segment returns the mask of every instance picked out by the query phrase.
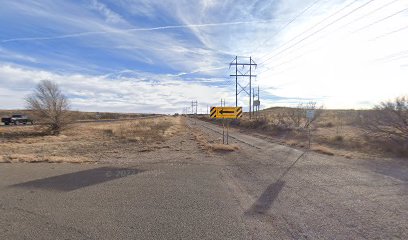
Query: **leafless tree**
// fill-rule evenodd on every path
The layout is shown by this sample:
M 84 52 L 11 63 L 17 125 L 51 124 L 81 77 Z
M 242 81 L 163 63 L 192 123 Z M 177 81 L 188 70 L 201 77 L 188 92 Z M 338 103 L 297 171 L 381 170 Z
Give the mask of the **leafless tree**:
M 299 128 L 301 124 L 303 117 L 304 119 L 305 112 L 303 103 L 299 103 L 297 107 L 295 108 L 290 108 L 287 112 L 288 117 L 291 121 L 293 125 L 295 128 Z
M 305 128 L 309 127 L 311 123 L 312 123 L 317 119 L 319 118 L 323 111 L 323 106 L 317 106 L 317 103 L 312 101 L 310 101 L 304 105 L 304 111 L 310 110 L 314 111 L 314 113 L 313 118 L 309 119 L 306 119 L 304 126 L 304 128 Z
M 372 110 L 368 111 L 361 115 L 362 119 L 361 122 L 364 129 L 373 136 L 388 140 L 389 139 L 401 144 L 403 148 L 408 149 L 408 96 L 403 97 L 399 97 L 392 101 L 383 102 Z
M 65 95 L 61 91 L 57 84 L 49 80 L 42 80 L 36 87 L 33 93 L 26 98 L 27 109 L 32 110 L 35 117 L 37 119 L 46 126 L 49 133 L 54 135 L 58 135 L 62 129 L 68 125 L 70 121 L 69 118 L 69 102 Z
M 296 108 L 292 108 L 287 111 L 288 118 L 290 119 L 293 125 L 293 127 L 298 128 L 306 128 L 320 116 L 322 112 L 323 108 L 323 106 L 317 106 L 317 102 L 309 101 L 311 102 L 303 103 L 299 103 L 297 107 Z M 306 116 L 306 111 L 308 110 L 312 110 L 316 113 L 314 113 L 314 117 L 311 119 L 307 119 Z

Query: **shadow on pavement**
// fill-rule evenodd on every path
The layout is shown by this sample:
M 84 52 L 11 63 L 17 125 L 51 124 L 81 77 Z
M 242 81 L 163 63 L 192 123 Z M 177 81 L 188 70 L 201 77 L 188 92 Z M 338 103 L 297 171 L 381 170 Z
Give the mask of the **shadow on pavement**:
M 285 184 L 285 181 L 279 180 L 274 183 L 268 186 L 266 189 L 258 199 L 251 207 L 251 208 L 246 211 L 245 214 L 246 215 L 262 214 L 269 210 L 273 203 L 276 199 L 283 188 Z
M 143 172 L 145 170 L 140 170 L 132 168 L 123 168 L 101 167 L 102 168 L 97 168 L 83 171 L 65 174 L 26 182 L 9 186 L 11 187 L 34 188 L 38 188 L 50 190 L 63 191 L 70 191 L 89 186 L 133 175 Z
M 248 215 L 263 214 L 269 210 L 283 188 L 285 184 L 285 181 L 281 180 L 285 177 L 296 164 L 307 152 L 306 151 L 299 155 L 293 163 L 280 175 L 276 182 L 268 186 L 266 189 L 254 204 L 245 213 L 245 215 Z

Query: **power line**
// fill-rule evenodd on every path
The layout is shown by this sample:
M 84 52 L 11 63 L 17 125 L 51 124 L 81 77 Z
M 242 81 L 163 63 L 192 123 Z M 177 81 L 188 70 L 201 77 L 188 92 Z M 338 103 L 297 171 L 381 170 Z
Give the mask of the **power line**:
M 363 27 L 358 30 L 353 32 L 352 34 L 356 33 L 381 22 L 384 21 L 405 11 L 408 10 L 408 8 L 401 10 L 390 15 L 379 20 L 377 20 L 372 23 L 368 24 L 367 26 Z M 381 35 L 370 40 L 368 41 L 370 41 L 396 33 L 403 30 L 408 29 L 408 25 L 390 32 Z M 293 61 L 294 60 L 298 59 L 306 54 L 311 51 L 308 51 L 304 53 L 299 55 L 298 55 L 295 57 L 278 65 L 274 65 L 276 66 L 274 67 L 284 65 Z M 267 68 L 267 69 L 258 73 L 259 75 L 265 72 L 272 70 L 272 68 Z M 317 49 L 315 48 L 313 51 L 314 51 Z
M 262 64 L 268 61 L 274 57 L 292 48 L 316 34 L 322 31 L 328 27 L 332 25 L 362 8 L 374 1 L 375 0 L 371 0 L 358 7 L 354 9 L 350 12 L 335 20 L 309 35 L 274 55 L 259 64 Z M 328 19 L 336 15 L 356 2 L 355 0 L 337 11 L 324 19 L 318 23 L 309 28 L 285 43 L 276 49 L 276 50 L 281 48 L 300 36 L 319 25 Z M 372 14 L 398 1 L 399 0 L 394 0 L 383 5 L 356 19 L 343 25 L 335 30 L 336 31 L 343 28 Z M 297 15 L 283 27 L 274 35 L 276 35 L 282 31 L 299 17 L 302 15 L 315 5 L 315 4 L 321 0 L 316 0 Z M 407 10 L 407 8 L 374 22 L 355 31 L 352 33 L 355 33 L 370 27 L 376 24 Z M 383 37 L 389 34 L 392 34 L 404 30 L 408 28 L 408 26 L 401 28 L 378 37 L 377 38 Z M 279 66 L 283 65 L 292 61 L 287 61 L 282 64 L 279 64 Z M 269 67 L 266 71 L 262 71 L 260 74 L 265 72 L 271 70 Z M 272 38 L 265 40 L 264 44 L 270 40 Z M 266 53 L 261 59 L 268 55 L 270 55 Z M 259 48 L 262 45 L 259 45 L 255 50 Z M 299 56 L 306 55 L 303 54 Z
M 380 22 L 382 22 L 403 12 L 408 10 L 408 8 L 404 8 L 406 9 L 403 9 L 399 11 L 385 17 L 372 23 L 358 29 L 352 32 L 353 34 L 359 32 L 372 26 L 379 23 Z
M 355 0 L 353 1 L 335 12 L 312 26 L 301 33 L 292 38 L 280 46 L 275 49 L 276 50 L 277 50 L 285 46 L 299 37 L 310 31 L 318 26 L 329 19 L 336 15 L 340 12 L 352 5 L 359 0 Z M 263 64 L 263 63 L 267 61 L 264 61 L 260 63 L 260 65 Z M 265 55 L 266 56 L 271 54 L 272 53 Z
M 396 2 L 400 0 L 394 0 L 392 1 L 382 5 L 379 7 L 361 16 L 356 19 L 354 19 L 351 21 L 343 25 L 335 30 L 333 31 L 337 31 L 345 27 L 350 25 L 351 24 L 355 23 L 372 14 L 389 6 L 390 5 L 394 4 Z
M 406 29 L 408 29 L 408 25 L 406 26 L 405 26 L 401 28 L 391 31 L 376 37 L 369 40 L 369 41 L 373 41 L 387 36 L 397 33 Z
M 408 57 L 408 50 L 404 50 L 396 53 L 393 53 L 384 57 L 373 60 L 375 61 L 379 61 L 384 62 L 398 60 L 402 58 L 403 59 L 407 57 Z
M 326 25 L 319 29 L 315 31 L 303 38 L 286 48 L 275 54 L 266 60 L 259 64 L 262 64 L 277 56 L 286 51 L 294 47 L 300 43 L 315 35 L 320 32 L 324 30 L 328 27 L 336 23 L 341 20 L 350 15 L 356 11 L 366 6 L 370 3 L 376 0 L 371 0 L 363 4 L 349 12 Z
M 352 23 L 356 23 L 356 22 L 361 20 L 366 17 L 382 9 L 398 1 L 399 0 L 396 0 L 392 1 L 382 5 L 379 7 L 362 16 L 361 16 L 356 19 L 352 20 L 352 21 L 345 24 L 330 32 L 324 35 L 315 41 L 320 41 L 321 39 L 326 37 L 331 33 L 336 32 L 341 29 L 351 24 Z M 298 56 L 300 57 L 305 55 L 306 54 L 302 54 Z M 281 65 L 283 64 L 279 64 L 279 66 Z M 287 60 L 286 63 L 288 62 Z
M 286 28 L 292 23 L 295 21 L 301 16 L 314 6 L 317 3 L 322 0 L 317 0 L 313 2 L 312 3 L 304 9 L 287 23 L 276 32 L 275 31 L 274 36 L 278 35 L 281 32 Z M 258 45 L 258 47 L 253 50 L 253 52 L 257 51 L 262 45 L 264 45 L 269 42 L 272 38 L 267 38 L 262 44 Z M 259 59 L 265 58 L 264 57 L 269 54 L 267 54 L 263 56 Z

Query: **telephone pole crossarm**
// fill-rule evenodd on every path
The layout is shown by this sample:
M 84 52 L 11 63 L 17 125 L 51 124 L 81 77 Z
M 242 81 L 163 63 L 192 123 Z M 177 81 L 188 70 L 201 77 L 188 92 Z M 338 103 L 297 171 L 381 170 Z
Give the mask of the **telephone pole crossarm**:
M 230 75 L 232 78 L 232 76 L 243 77 L 247 77 L 252 76 L 253 77 L 257 77 L 257 75 L 246 75 L 242 74 L 244 75 Z

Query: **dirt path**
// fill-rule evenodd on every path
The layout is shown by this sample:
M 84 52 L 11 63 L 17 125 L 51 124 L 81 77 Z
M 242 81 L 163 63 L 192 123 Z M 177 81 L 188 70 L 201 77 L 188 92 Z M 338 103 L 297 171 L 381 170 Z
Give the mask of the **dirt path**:
M 240 146 L 241 150 L 220 156 L 226 162 L 226 166 L 221 171 L 224 179 L 233 195 L 240 204 L 243 217 L 255 239 L 283 239 L 287 238 L 304 239 L 389 239 L 393 238 L 402 239 L 408 238 L 408 204 L 408 163 L 388 160 L 381 161 L 377 160 L 371 161 L 328 156 L 294 149 L 276 144 L 232 130 L 230 134 L 234 143 Z M 210 139 L 220 141 L 221 128 L 210 123 L 199 121 L 188 121 L 191 128 L 201 132 Z

